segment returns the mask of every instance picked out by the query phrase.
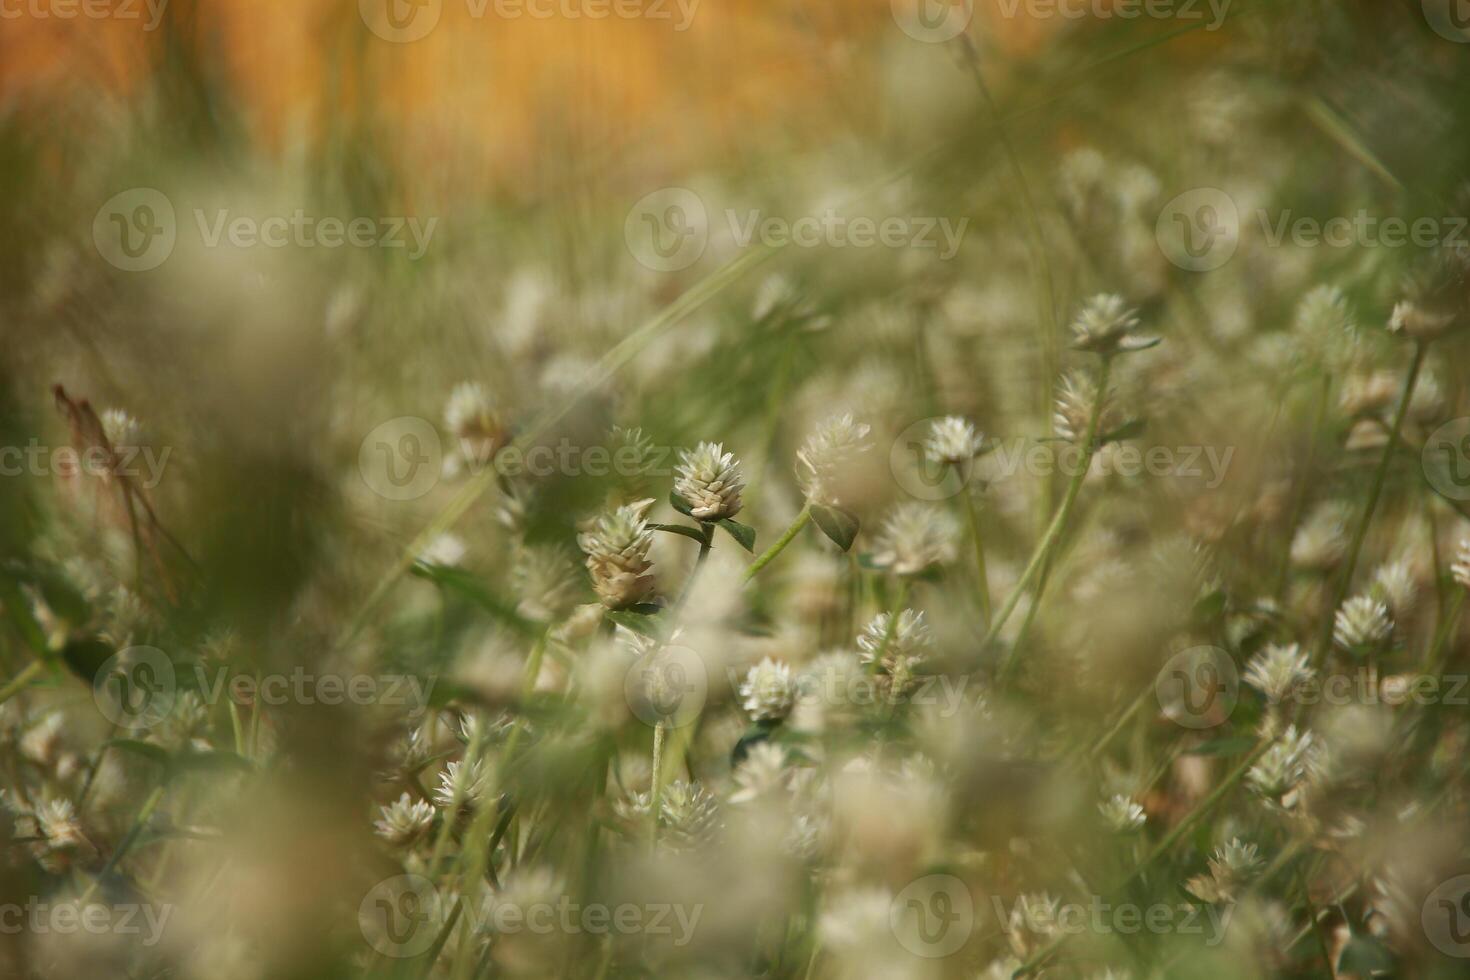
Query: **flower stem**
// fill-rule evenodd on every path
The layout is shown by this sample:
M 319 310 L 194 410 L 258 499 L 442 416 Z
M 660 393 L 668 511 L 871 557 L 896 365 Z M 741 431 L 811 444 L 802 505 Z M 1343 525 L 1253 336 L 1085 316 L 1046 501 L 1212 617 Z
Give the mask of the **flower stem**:
M 962 488 L 961 492 L 965 498 L 966 510 L 975 553 L 977 577 L 977 588 L 982 616 L 982 622 L 988 626 L 992 618 L 992 607 L 988 584 L 988 576 L 985 549 L 974 499 L 967 489 Z M 958 476 L 958 467 L 954 468 Z
M 34 660 L 0 690 L 0 705 L 26 688 L 45 668 L 44 662 L 40 660 Z
M 1098 431 L 1107 394 L 1112 360 L 1105 357 L 1102 362 L 1097 387 L 1097 393 L 1082 446 L 1082 455 L 1077 471 L 1072 477 L 1064 497 L 1042 539 L 1038 544 L 1019 580 L 1002 608 L 991 623 L 981 647 L 982 652 L 989 649 L 1014 611 L 1019 601 L 1050 557 L 1070 516 L 1095 454 Z M 1019 644 L 1008 653 L 998 675 L 998 679 L 1005 679 L 1014 668 L 1019 650 Z
M 659 817 L 661 808 L 662 780 L 661 772 L 666 731 L 666 724 L 661 721 L 655 725 L 652 755 L 652 767 L 650 797 L 650 822 L 649 837 L 651 850 L 657 848 Z
M 1334 617 L 1349 591 L 1365 539 L 1377 507 L 1393 457 L 1397 450 L 1413 394 L 1424 363 L 1428 347 L 1426 341 L 1416 341 L 1415 351 L 1387 443 L 1380 458 L 1362 514 L 1355 529 L 1333 600 L 1327 611 L 1314 657 L 1314 664 L 1320 664 L 1330 648 Z
M 749 582 L 763 568 L 786 548 L 802 529 L 811 520 L 811 504 L 807 502 L 790 526 L 776 542 L 755 560 L 745 573 L 742 581 Z

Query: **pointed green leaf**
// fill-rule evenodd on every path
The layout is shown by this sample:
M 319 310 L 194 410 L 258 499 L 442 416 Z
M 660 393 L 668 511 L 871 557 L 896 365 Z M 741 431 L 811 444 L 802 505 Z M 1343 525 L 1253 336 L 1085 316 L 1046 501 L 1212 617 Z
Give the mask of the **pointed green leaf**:
M 647 525 L 652 529 L 681 535 L 693 539 L 702 545 L 706 542 L 703 533 L 697 529 L 681 525 L 651 523 Z
M 159 764 L 167 766 L 170 762 L 170 757 L 168 751 L 155 744 L 133 739 L 112 739 L 105 743 L 105 747 L 111 747 L 132 754 L 137 755 Z
M 725 529 L 747 551 L 753 553 L 755 549 L 756 533 L 754 528 L 727 518 L 718 521 L 719 526 Z
M 823 505 L 812 505 L 811 510 L 812 519 L 823 532 L 844 551 L 849 551 L 859 531 L 860 523 L 856 516 L 840 507 Z
M 658 625 L 651 616 L 627 610 L 609 610 L 604 613 L 606 620 L 645 636 L 655 637 L 659 635 Z

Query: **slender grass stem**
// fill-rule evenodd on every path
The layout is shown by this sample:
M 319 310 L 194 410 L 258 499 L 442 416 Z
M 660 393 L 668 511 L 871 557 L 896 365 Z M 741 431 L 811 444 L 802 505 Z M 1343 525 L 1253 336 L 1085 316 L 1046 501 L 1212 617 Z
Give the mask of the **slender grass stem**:
M 22 691 L 44 671 L 45 665 L 43 661 L 34 660 L 0 690 L 0 704 L 4 703 Z
M 1050 557 L 1069 519 L 1096 452 L 1096 443 L 1104 404 L 1107 397 L 1112 359 L 1104 357 L 1099 375 L 1096 397 L 1083 443 L 1082 455 L 1077 471 L 1072 477 L 1064 497 L 1044 535 L 1034 551 L 1021 577 L 992 623 L 982 644 L 982 652 L 990 648 L 1019 603 L 1021 596 L 1025 593 Z M 997 676 L 1001 680 L 1006 679 L 1014 668 L 1018 658 L 1019 644 L 1008 653 Z
M 811 519 L 811 504 L 807 502 L 792 523 L 779 539 L 775 542 L 747 568 L 742 581 L 747 583 L 788 546 Z
M 965 506 L 975 554 L 977 581 L 977 591 L 983 622 L 988 627 L 993 613 L 989 590 L 987 565 L 984 541 L 973 496 L 965 488 L 960 491 L 965 499 Z M 958 477 L 958 466 L 954 469 Z
M 662 791 L 662 769 L 666 728 L 665 722 L 660 721 L 655 725 L 651 764 L 650 813 L 649 839 L 650 849 L 656 849 L 657 845 Z
M 1377 508 L 1391 463 L 1398 447 L 1409 408 L 1428 350 L 1427 342 L 1417 340 L 1413 358 L 1389 435 L 1388 441 L 1383 450 L 1360 518 L 1355 528 L 1333 600 L 1327 611 L 1314 655 L 1314 664 L 1319 665 L 1325 658 L 1330 647 L 1335 613 L 1341 606 L 1350 588 L 1366 536 Z

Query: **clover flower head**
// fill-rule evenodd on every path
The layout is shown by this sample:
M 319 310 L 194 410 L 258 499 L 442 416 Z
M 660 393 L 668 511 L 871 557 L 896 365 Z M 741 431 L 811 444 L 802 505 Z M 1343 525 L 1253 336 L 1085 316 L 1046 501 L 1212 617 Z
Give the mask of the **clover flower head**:
M 777 721 L 785 718 L 790 712 L 794 703 L 796 690 L 791 667 L 768 656 L 749 670 L 739 689 L 743 707 L 755 722 Z
M 1134 332 L 1140 323 L 1135 310 L 1130 308 L 1122 297 L 1115 294 L 1099 294 L 1086 301 L 1072 324 L 1073 344 L 1076 349 L 1107 355 L 1152 346 L 1155 340 L 1135 337 Z
M 732 453 L 724 452 L 722 444 L 702 442 L 695 449 L 682 451 L 674 487 L 675 492 L 690 504 L 692 516 L 701 521 L 716 521 L 735 516 L 742 507 L 742 491 L 745 485 L 740 472 L 740 465 Z
M 883 656 L 882 667 L 891 673 L 899 664 L 911 665 L 923 660 L 933 645 L 933 640 L 929 626 L 922 611 L 906 608 L 898 612 L 896 619 L 890 612 L 880 612 L 863 628 L 856 641 L 863 664 L 871 664 L 881 651 Z
M 1248 664 L 1244 677 L 1245 682 L 1260 691 L 1270 703 L 1277 704 L 1293 695 L 1316 676 L 1308 655 L 1302 652 L 1298 644 L 1271 644 L 1254 656 Z
M 1099 804 L 1099 810 L 1105 821 L 1115 832 L 1120 834 L 1131 833 L 1141 828 L 1147 820 L 1143 807 L 1125 795 L 1118 794 Z
M 432 824 L 435 808 L 427 801 L 414 801 L 406 791 L 393 804 L 380 807 L 380 817 L 374 824 L 375 833 L 392 845 L 401 847 L 413 844 L 424 836 Z
M 797 474 L 798 482 L 805 496 L 815 504 L 840 504 L 840 477 L 844 468 L 872 447 L 870 426 L 855 420 L 850 412 L 830 417 L 818 425 L 797 454 Z
M 923 449 L 928 458 L 936 463 L 957 464 L 970 460 L 981 452 L 984 437 L 977 433 L 973 424 L 966 419 L 956 416 L 948 416 L 934 421 L 924 442 Z
M 955 558 L 959 533 L 957 522 L 949 513 L 931 505 L 916 501 L 907 501 L 897 505 L 890 511 L 881 527 L 874 546 L 873 561 L 878 567 L 887 569 L 898 575 L 918 575 L 933 565 L 947 563 Z
M 1337 612 L 1334 619 L 1333 638 L 1338 645 L 1350 651 L 1370 649 L 1377 646 L 1388 638 L 1393 628 L 1393 623 L 1388 607 L 1384 602 L 1367 595 L 1360 595 L 1347 600 Z
M 621 609 L 649 599 L 653 594 L 655 583 L 652 573 L 653 564 L 649 556 L 653 535 L 644 517 L 654 500 L 648 499 L 619 507 L 596 518 L 578 537 L 578 544 L 587 556 L 586 561 L 594 589 L 605 606 L 614 609 Z

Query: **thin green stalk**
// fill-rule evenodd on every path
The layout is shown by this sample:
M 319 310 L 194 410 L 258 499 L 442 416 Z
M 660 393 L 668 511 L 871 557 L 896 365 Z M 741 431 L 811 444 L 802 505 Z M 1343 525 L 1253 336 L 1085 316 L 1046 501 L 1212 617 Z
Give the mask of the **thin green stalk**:
M 742 581 L 747 583 L 788 546 L 811 519 L 811 503 L 807 502 L 790 526 L 776 542 L 753 562 L 745 572 Z
M 0 690 L 0 704 L 4 703 L 23 690 L 39 675 L 45 670 L 44 661 L 34 660 Z
M 1380 458 L 1361 517 L 1354 531 L 1333 601 L 1327 611 L 1314 655 L 1314 663 L 1319 665 L 1325 658 L 1330 647 L 1335 613 L 1341 606 L 1349 591 L 1365 539 L 1378 505 L 1390 466 L 1397 449 L 1409 408 L 1428 350 L 1427 342 L 1416 341 L 1414 356 L 1395 415 L 1388 441 Z
M 143 829 L 161 802 L 166 790 L 166 783 L 159 783 L 145 800 L 128 831 L 102 869 L 93 879 L 78 902 L 84 908 L 99 888 L 101 883 L 118 865 L 130 849 L 135 844 Z
M 961 492 L 965 499 L 965 506 L 975 554 L 977 577 L 977 588 L 983 621 L 988 626 L 992 617 L 991 597 L 989 593 L 987 565 L 984 543 L 973 495 L 963 488 Z M 957 465 L 954 472 L 959 475 Z
M 1100 371 L 1096 396 L 1083 445 L 1082 457 L 1078 469 L 1069 483 L 1065 496 L 1045 534 L 1034 551 L 1021 577 L 992 623 L 981 646 L 982 652 L 990 648 L 1026 591 L 1051 555 L 1072 512 L 1096 451 L 1096 442 L 1111 371 L 1111 358 L 1104 357 Z M 1019 651 L 1019 644 L 1008 653 L 998 676 L 1003 681 L 1015 666 Z
M 656 849 L 657 843 L 662 791 L 662 773 L 663 753 L 666 731 L 665 723 L 661 721 L 655 725 L 652 755 L 652 765 L 650 799 L 650 817 L 649 840 L 651 849 Z

